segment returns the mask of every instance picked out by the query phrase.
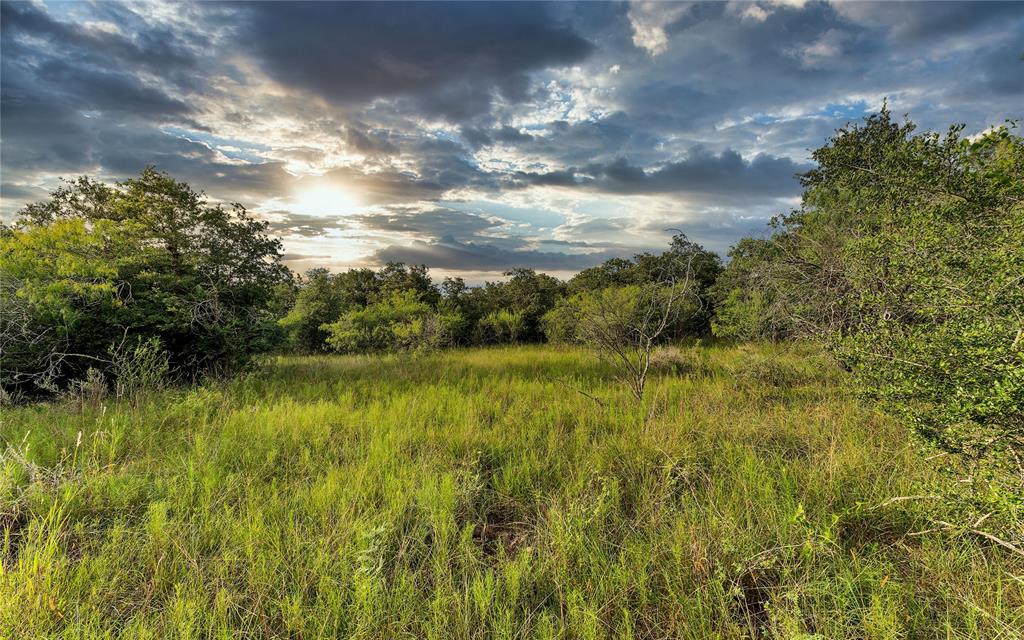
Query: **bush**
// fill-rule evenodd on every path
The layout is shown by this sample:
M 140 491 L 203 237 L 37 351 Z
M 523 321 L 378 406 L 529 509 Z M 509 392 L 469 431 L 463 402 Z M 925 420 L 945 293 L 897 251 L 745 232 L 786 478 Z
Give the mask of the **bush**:
M 776 337 L 770 323 L 768 305 L 764 293 L 757 291 L 745 291 L 739 288 L 731 290 L 715 309 L 715 316 L 711 324 L 714 335 L 723 338 L 750 341 L 769 339 Z
M 514 312 L 502 309 L 488 314 L 481 318 L 477 325 L 475 338 L 477 342 L 485 344 L 503 344 L 514 343 L 523 335 L 525 328 L 524 313 Z
M 348 353 L 422 350 L 438 348 L 452 344 L 462 318 L 456 312 L 437 312 L 428 303 L 420 301 L 415 291 L 407 290 L 393 293 L 383 301 L 346 313 L 336 322 L 323 325 L 323 329 L 328 333 L 327 343 L 337 352 Z
M 860 124 L 845 127 L 812 155 L 818 166 L 800 178 L 805 189 L 800 209 L 774 220 L 775 234 L 770 240 L 747 240 L 739 245 L 718 289 L 725 298 L 716 325 L 720 334 L 745 338 L 764 333 L 757 320 L 783 318 L 790 334 L 818 339 L 853 374 L 861 393 L 906 423 L 929 444 L 960 459 L 970 484 L 979 483 L 976 496 L 983 504 L 995 492 L 1024 510 L 1024 331 L 1021 324 L 1024 294 L 1021 277 L 1024 260 L 1024 140 L 1007 128 L 996 128 L 972 139 L 963 136 L 963 126 L 952 126 L 947 133 L 916 133 L 912 121 L 896 122 L 886 109 Z M 777 384 L 777 372 L 766 370 L 753 376 Z M 981 507 L 978 511 L 994 524 L 1001 516 L 990 514 L 998 508 Z
M 579 327 L 578 306 L 565 299 L 560 299 L 554 308 L 542 317 L 541 324 L 546 340 L 553 343 L 572 343 L 579 342 Z

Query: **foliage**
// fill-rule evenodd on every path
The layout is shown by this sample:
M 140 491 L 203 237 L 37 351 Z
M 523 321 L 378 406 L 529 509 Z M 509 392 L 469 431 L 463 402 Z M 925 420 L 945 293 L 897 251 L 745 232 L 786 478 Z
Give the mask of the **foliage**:
M 788 313 L 781 304 L 785 297 L 778 294 L 775 289 L 783 284 L 774 274 L 780 258 L 779 246 L 774 240 L 750 238 L 743 238 L 729 250 L 729 263 L 709 289 L 709 295 L 714 305 L 714 317 L 711 324 L 714 335 L 725 338 L 754 341 L 763 340 L 777 340 L 793 336 L 795 331 Z
M 1024 250 L 1024 140 L 1000 128 L 972 141 L 961 137 L 962 127 L 953 127 L 945 137 L 932 133 L 902 137 L 878 152 L 865 130 L 852 130 L 820 152 L 821 171 L 807 178 L 809 198 L 820 211 L 853 206 L 849 193 L 874 201 L 871 213 L 844 248 L 842 255 L 850 294 L 843 302 L 856 323 L 836 340 L 835 348 L 870 395 L 940 448 L 998 468 L 993 481 L 1024 506 Z M 859 146 L 851 144 L 851 137 L 869 138 Z M 865 169 L 872 172 L 870 180 L 864 180 Z M 1018 535 L 1024 541 L 1024 524 Z
M 570 325 L 574 327 L 575 339 L 594 348 L 598 354 L 614 366 L 638 400 L 642 399 L 654 348 L 666 340 L 666 331 L 688 316 L 699 312 L 701 307 L 689 280 L 667 281 L 659 285 L 610 287 L 596 291 L 578 294 L 568 301 L 566 308 L 557 310 L 556 315 L 548 319 L 548 326 L 560 333 L 569 331 Z
M 386 298 L 362 308 L 347 312 L 336 322 L 323 325 L 323 329 L 328 333 L 327 343 L 337 352 L 350 353 L 413 350 L 425 350 L 451 345 L 461 320 L 456 312 L 438 313 L 428 303 L 421 301 L 414 290 L 397 290 Z
M 349 638 L 830 638 L 1016 638 L 1024 624 L 1024 559 L 980 536 L 928 530 L 927 500 L 890 500 L 935 492 L 941 482 L 921 452 L 905 443 L 905 429 L 852 398 L 847 375 L 792 347 L 772 356 L 800 376 L 770 390 L 731 375 L 764 357 L 760 346 L 699 347 L 708 373 L 654 376 L 641 406 L 586 349 L 534 346 L 440 351 L 414 360 L 399 355 L 278 357 L 267 368 L 226 382 L 152 392 L 131 403 L 108 398 L 102 406 L 35 405 L 5 410 L 0 447 L 0 636 L 14 638 Z M 566 378 L 602 403 L 553 381 Z
M 673 237 L 667 250 L 661 254 L 643 253 L 636 255 L 633 259 L 613 258 L 596 267 L 585 269 L 568 281 L 567 288 L 570 294 L 598 291 L 605 288 L 632 285 L 647 287 L 672 280 L 689 282 L 700 308 L 692 314 L 685 314 L 679 317 L 680 322 L 666 328 L 667 335 L 675 339 L 704 335 L 710 332 L 710 325 L 714 312 L 714 301 L 711 290 L 722 271 L 721 260 L 716 254 L 691 241 L 682 232 L 677 232 Z
M 249 218 L 242 206 L 213 205 L 187 185 L 148 167 L 140 176 L 112 186 L 83 177 L 54 191 L 48 201 L 27 206 L 15 224 L 0 231 L 0 299 L 5 311 L 0 329 L 3 355 L 1 386 L 22 390 L 41 389 L 53 390 L 84 374 L 89 366 L 110 370 L 109 348 L 128 333 L 141 339 L 157 338 L 166 350 L 172 367 L 182 375 L 195 375 L 213 367 L 238 366 L 253 354 L 271 347 L 275 333 L 270 308 L 277 289 L 290 278 L 280 259 L 280 242 L 267 236 L 267 224 Z
M 517 342 L 524 333 L 526 325 L 524 312 L 513 312 L 505 309 L 501 309 L 489 313 L 478 321 L 475 334 L 477 344 L 507 344 Z
M 299 280 L 297 293 L 284 292 L 295 300 L 279 323 L 288 337 L 288 345 L 294 352 L 311 353 L 332 349 L 326 325 L 335 324 L 343 317 L 388 299 L 394 294 L 409 292 L 414 299 L 428 306 L 441 318 L 451 316 L 451 322 L 445 322 L 445 344 L 497 344 L 577 339 L 568 327 L 558 335 L 553 323 L 560 312 L 564 321 L 570 320 L 565 301 L 567 296 L 629 284 L 645 287 L 688 273 L 700 308 L 693 313 L 682 315 L 663 331 L 666 339 L 705 335 L 709 331 L 713 302 L 710 295 L 711 285 L 722 267 L 717 256 L 677 233 L 666 252 L 659 254 L 641 253 L 632 260 L 616 258 L 579 274 L 566 284 L 551 276 L 524 267 L 505 272 L 506 280 L 485 282 L 483 286 L 471 287 L 461 278 L 447 278 L 438 286 L 433 285 L 427 267 L 390 263 L 375 272 L 366 268 L 333 274 L 322 269 L 312 270 Z M 344 350 L 349 353 L 363 343 L 367 349 L 378 350 L 384 347 L 372 341 L 346 340 Z M 370 330 L 358 330 L 362 336 Z M 551 313 L 557 307 L 563 311 Z
M 959 456 L 955 465 L 968 477 L 977 516 L 1012 521 L 1024 507 L 1024 234 L 1024 140 L 1003 126 L 972 139 L 962 137 L 963 126 L 954 126 L 945 134 L 916 132 L 912 122 L 897 123 L 885 109 L 860 124 L 845 127 L 813 154 L 817 167 L 801 177 L 805 190 L 801 208 L 776 220 L 772 239 L 741 242 L 715 291 L 720 299 L 716 328 L 720 334 L 746 338 L 785 335 L 818 338 L 854 376 L 864 394 L 901 419 L 932 445 Z M 1024 529 L 1016 530 L 1017 540 L 1024 540 Z
M 473 334 L 478 343 L 510 340 L 528 342 L 535 342 L 543 339 L 541 320 L 544 314 L 552 308 L 564 289 L 563 284 L 557 279 L 546 274 L 538 274 L 532 269 L 519 268 L 504 273 L 508 279 L 503 282 L 488 282 L 482 287 L 474 289 L 465 294 L 463 304 L 468 317 L 480 324 Z M 513 329 L 515 337 L 510 337 Z
M 542 317 L 541 325 L 548 343 L 576 343 L 580 341 L 579 330 L 579 305 L 577 301 L 588 293 L 578 293 L 570 297 L 559 299 L 554 307 Z
M 279 322 L 288 337 L 288 344 L 294 350 L 305 354 L 329 350 L 329 332 L 323 327 L 338 320 L 342 315 L 388 299 L 397 293 L 409 292 L 415 300 L 434 306 L 440 299 L 438 291 L 431 281 L 426 267 L 422 265 L 409 266 L 399 263 L 389 263 L 376 272 L 369 269 L 354 269 L 334 274 L 323 268 L 309 270 L 300 281 L 294 304 Z
M 327 350 L 328 333 L 322 326 L 337 320 L 343 312 L 366 305 L 377 294 L 378 286 L 375 273 L 368 269 L 351 270 L 340 274 L 332 274 L 323 268 L 309 270 L 304 278 L 300 278 L 293 306 L 279 322 L 288 337 L 289 347 L 300 352 L 314 352 Z

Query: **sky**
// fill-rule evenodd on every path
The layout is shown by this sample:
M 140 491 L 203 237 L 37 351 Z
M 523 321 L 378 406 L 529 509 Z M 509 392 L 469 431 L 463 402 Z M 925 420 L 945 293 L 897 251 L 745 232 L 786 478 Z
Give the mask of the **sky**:
M 0 2 L 0 191 L 3 219 L 9 222 L 24 203 L 44 199 L 62 176 L 125 179 L 152 165 L 206 192 L 213 201 L 241 202 L 282 238 L 286 262 L 292 269 L 375 267 L 392 260 L 427 265 L 435 277 L 458 275 L 477 283 L 520 265 L 564 277 L 610 258 L 663 249 L 676 229 L 721 255 L 742 236 L 764 234 L 766 221 L 799 205 L 798 173 L 809 169 L 809 154 L 841 126 L 888 105 L 928 130 L 964 122 L 970 135 L 1024 115 L 1024 3 L 835 3 L 790 0 L 706 3 L 116 3 Z

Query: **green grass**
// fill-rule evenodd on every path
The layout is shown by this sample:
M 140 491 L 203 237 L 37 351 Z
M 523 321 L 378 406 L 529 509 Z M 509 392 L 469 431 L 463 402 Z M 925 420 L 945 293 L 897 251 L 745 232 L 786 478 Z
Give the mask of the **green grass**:
M 273 360 L 261 371 L 224 384 L 154 393 L 140 401 L 77 407 L 64 403 L 4 410 L 2 433 L 0 637 L 238 638 L 242 637 L 481 638 L 1019 638 L 1024 627 L 1024 563 L 985 540 L 942 533 L 908 535 L 928 527 L 928 500 L 884 503 L 890 497 L 923 494 L 940 481 L 900 427 L 850 398 L 840 371 L 812 352 L 771 353 L 755 347 L 705 347 L 688 351 L 686 363 L 653 377 L 642 406 L 587 352 L 534 347 L 456 351 L 419 357 L 290 357 Z

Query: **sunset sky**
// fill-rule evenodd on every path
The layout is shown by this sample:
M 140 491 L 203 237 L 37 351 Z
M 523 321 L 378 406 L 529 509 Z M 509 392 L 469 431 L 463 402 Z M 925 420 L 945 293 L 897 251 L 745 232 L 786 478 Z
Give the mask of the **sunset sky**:
M 767 2 L 556 4 L 232 4 L 2 3 L 2 217 L 8 221 L 23 203 L 43 198 L 61 176 L 130 177 L 149 163 L 206 191 L 212 199 L 240 202 L 273 224 L 291 268 L 376 266 L 391 260 L 428 264 L 435 276 L 458 274 L 475 283 L 518 265 L 564 276 L 607 259 L 664 247 L 674 227 L 721 254 L 741 236 L 762 232 L 767 219 L 798 204 L 797 173 L 808 168 L 809 150 L 820 145 L 835 128 L 879 108 L 886 97 L 894 113 L 907 113 L 924 129 L 964 121 L 970 134 L 1024 114 L 1024 3 L 850 3 Z

